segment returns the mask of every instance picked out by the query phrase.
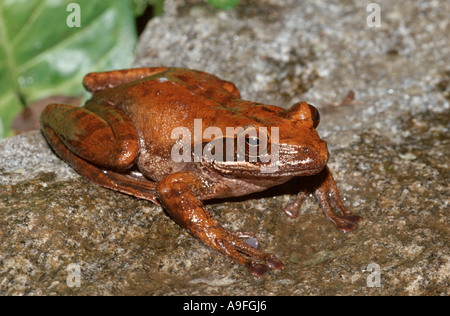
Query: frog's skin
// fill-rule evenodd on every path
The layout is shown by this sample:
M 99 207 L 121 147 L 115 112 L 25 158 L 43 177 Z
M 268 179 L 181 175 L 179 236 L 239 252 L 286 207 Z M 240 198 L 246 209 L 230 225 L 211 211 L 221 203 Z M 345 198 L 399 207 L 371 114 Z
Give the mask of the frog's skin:
M 318 112 L 314 107 L 304 102 L 297 103 L 288 109 L 242 100 L 236 85 L 206 73 L 187 69 L 158 67 L 133 69 L 89 74 L 84 78 L 84 87 L 94 95 L 82 108 L 61 104 L 49 104 L 41 115 L 41 129 L 51 147 L 80 174 L 96 184 L 160 204 L 176 222 L 213 249 L 246 266 L 253 275 L 262 276 L 269 268 L 282 269 L 285 265 L 273 254 L 265 253 L 246 243 L 243 238 L 253 234 L 227 231 L 210 214 L 201 202 L 208 199 L 247 195 L 285 182 L 294 177 L 304 177 L 305 181 L 294 201 L 284 209 L 288 216 L 295 218 L 302 201 L 309 193 L 313 193 L 329 219 L 343 232 L 353 231 L 361 218 L 353 214 L 343 205 L 332 176 L 326 165 L 329 157 L 326 142 L 320 139 L 316 130 L 319 120 Z M 175 127 L 186 127 L 194 134 L 194 119 L 202 119 L 202 129 L 213 126 L 225 131 L 227 127 L 266 127 L 270 133 L 272 127 L 279 127 L 277 171 L 270 173 L 260 172 L 265 163 L 245 160 L 224 164 L 201 161 L 174 162 L 171 158 L 171 150 L 177 141 L 170 136 Z M 332 205 L 340 212 L 339 216 L 334 212 Z

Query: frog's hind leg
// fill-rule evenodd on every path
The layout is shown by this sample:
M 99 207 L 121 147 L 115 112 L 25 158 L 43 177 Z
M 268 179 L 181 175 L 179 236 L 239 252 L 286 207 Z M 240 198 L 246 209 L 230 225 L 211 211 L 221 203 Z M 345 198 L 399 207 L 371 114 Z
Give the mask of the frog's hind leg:
M 132 123 L 125 113 L 119 109 L 109 106 L 99 105 L 94 103 L 90 103 L 84 107 L 80 108 L 64 104 L 49 104 L 44 110 L 41 115 L 41 128 L 46 137 L 52 130 L 57 136 L 59 141 L 63 143 L 71 152 L 91 163 L 102 167 L 121 171 L 129 169 L 133 164 L 139 152 L 138 140 L 136 131 Z
M 139 152 L 136 132 L 128 118 L 120 110 L 107 106 L 91 106 L 90 110 L 63 104 L 50 104 L 44 110 L 41 116 L 41 129 L 50 146 L 54 149 L 56 153 L 73 167 L 77 172 L 92 182 L 102 186 L 108 188 L 158 203 L 155 192 L 156 184 L 143 178 L 125 174 L 127 170 L 132 166 Z
M 94 73 L 90 73 L 85 76 L 83 80 L 83 84 L 87 91 L 93 93 L 107 89 L 115 87 L 119 85 L 131 82 L 160 73 L 169 69 L 170 68 L 164 67 L 156 67 L 152 68 L 140 68 L 128 69 Z

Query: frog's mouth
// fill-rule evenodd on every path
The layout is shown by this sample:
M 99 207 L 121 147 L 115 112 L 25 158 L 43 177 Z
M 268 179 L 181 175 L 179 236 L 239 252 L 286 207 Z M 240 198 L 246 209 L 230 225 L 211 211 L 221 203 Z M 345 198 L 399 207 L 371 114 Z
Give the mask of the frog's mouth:
M 296 176 L 310 176 L 319 173 L 327 164 L 329 156 L 327 150 L 319 151 L 321 154 L 312 153 L 308 150 L 294 150 L 291 148 L 281 148 L 279 154 L 263 160 L 268 162 L 234 161 L 211 161 L 207 164 L 217 172 L 225 176 L 241 177 L 265 177 L 269 178 L 273 177 Z
M 280 168 L 275 164 L 268 164 L 244 162 L 234 162 L 230 163 L 218 162 L 214 161 L 210 163 L 212 169 L 225 176 L 230 175 L 234 177 L 249 177 L 247 176 L 270 178 L 270 177 L 299 176 L 310 176 L 319 173 L 326 165 L 325 163 L 312 168 L 301 168 L 297 166 L 292 166 Z

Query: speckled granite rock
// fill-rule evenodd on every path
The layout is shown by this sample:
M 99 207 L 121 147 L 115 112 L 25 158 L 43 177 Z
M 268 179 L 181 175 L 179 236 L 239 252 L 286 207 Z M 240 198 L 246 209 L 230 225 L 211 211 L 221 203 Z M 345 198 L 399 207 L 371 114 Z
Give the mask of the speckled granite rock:
M 311 197 L 305 202 L 297 219 L 288 219 L 281 210 L 293 197 L 295 186 L 293 182 L 260 195 L 209 204 L 211 211 L 226 228 L 256 231 L 262 249 L 276 253 L 286 264 L 285 270 L 272 272 L 259 279 L 250 276 L 245 269 L 208 249 L 175 224 L 160 208 L 148 202 L 98 187 L 83 180 L 51 152 L 38 131 L 0 141 L 0 295 L 123 294 L 236 295 L 450 295 L 449 185 L 450 173 L 449 109 L 450 47 L 447 36 L 449 4 L 445 1 L 409 1 L 398 5 L 381 0 L 381 28 L 372 29 L 366 26 L 366 3 L 351 0 L 337 5 L 314 1 L 245 1 L 234 11 L 215 11 L 197 1 L 166 0 L 166 15 L 150 22 L 137 50 L 136 65 L 172 65 L 203 69 L 235 82 L 245 98 L 287 107 L 297 100 L 307 100 L 320 108 L 322 119 L 319 132 L 328 142 L 331 155 L 330 166 L 348 206 L 365 219 L 356 231 L 343 235 L 327 220 Z M 355 91 L 357 100 L 350 105 L 336 106 L 350 89 Z

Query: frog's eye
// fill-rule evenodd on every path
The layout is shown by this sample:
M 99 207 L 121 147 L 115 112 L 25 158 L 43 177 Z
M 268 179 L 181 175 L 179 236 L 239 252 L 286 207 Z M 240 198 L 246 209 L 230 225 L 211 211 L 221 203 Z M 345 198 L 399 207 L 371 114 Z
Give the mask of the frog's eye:
M 265 128 L 258 128 L 254 126 L 247 126 L 237 135 L 237 139 L 238 157 L 242 158 L 247 157 L 250 162 L 256 162 L 259 155 L 263 154 L 267 154 L 269 142 L 269 136 Z
M 320 115 L 318 110 L 312 105 L 308 104 L 309 107 L 311 112 L 311 117 L 313 121 L 313 127 L 316 129 L 320 122 Z

